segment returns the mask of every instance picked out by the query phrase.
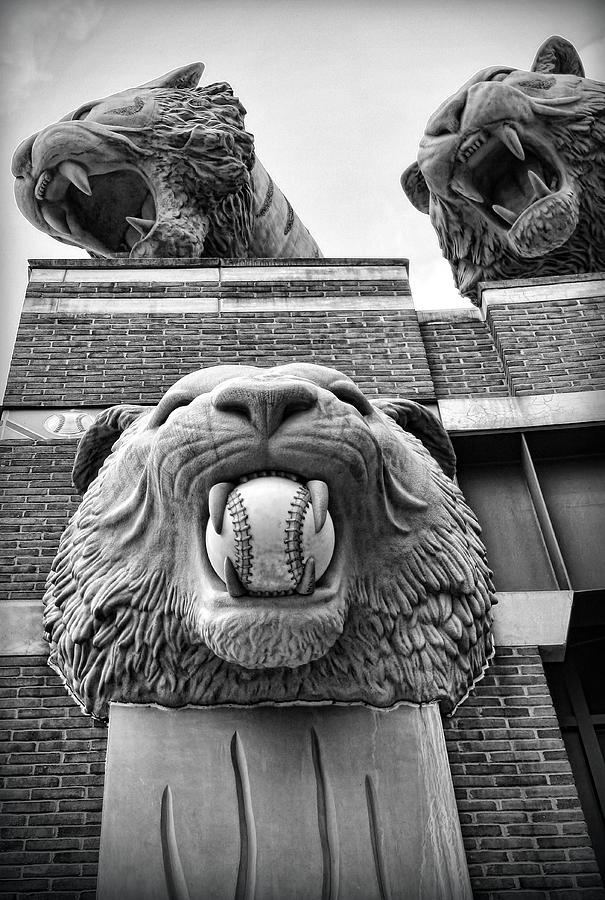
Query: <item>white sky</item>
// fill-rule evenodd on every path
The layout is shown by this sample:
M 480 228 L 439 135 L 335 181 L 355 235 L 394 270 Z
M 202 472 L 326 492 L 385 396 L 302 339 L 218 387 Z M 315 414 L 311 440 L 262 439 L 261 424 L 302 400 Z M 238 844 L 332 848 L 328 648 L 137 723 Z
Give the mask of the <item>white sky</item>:
M 399 185 L 400 173 L 414 160 L 426 120 L 438 105 L 480 67 L 501 64 L 528 69 L 539 45 L 553 33 L 570 39 L 581 53 L 588 76 L 605 82 L 605 0 L 225 0 L 0 0 L 0 201 L 3 212 L 0 248 L 1 278 L 0 393 L 4 384 L 26 284 L 28 258 L 86 257 L 85 251 L 71 250 L 34 229 L 17 211 L 12 195 L 11 154 L 19 142 L 85 101 L 139 84 L 186 63 L 201 60 L 207 65 L 202 82 L 229 81 L 248 111 L 246 126 L 255 136 L 257 154 L 328 256 L 361 257 L 401 256 L 410 258 L 412 289 L 417 306 L 447 306 L 461 304 L 427 218 L 410 206 Z

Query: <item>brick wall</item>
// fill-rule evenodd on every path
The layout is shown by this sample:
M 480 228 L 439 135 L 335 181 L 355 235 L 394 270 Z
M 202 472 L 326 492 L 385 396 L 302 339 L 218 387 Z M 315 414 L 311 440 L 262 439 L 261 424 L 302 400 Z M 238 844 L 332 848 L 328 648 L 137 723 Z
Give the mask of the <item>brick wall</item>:
M 490 307 L 488 321 L 493 331 L 508 376 L 511 393 L 515 395 L 535 394 L 565 391 L 585 391 L 605 388 L 605 298 L 587 300 L 564 300 L 533 304 L 524 308 L 516 304 Z
M 3 775 L 1 791 L 2 811 L 0 822 L 0 892 L 8 898 L 60 897 L 64 900 L 92 900 L 95 895 L 107 731 L 80 711 L 67 696 L 60 679 L 47 667 L 45 657 L 4 657 L 0 658 L 0 705 L 2 736 L 1 754 Z
M 0 442 L 0 502 L 1 506 L 0 531 L 2 542 L 0 549 L 0 601 L 22 599 L 35 604 L 41 602 L 45 579 L 57 548 L 60 536 L 80 500 L 71 483 L 71 472 L 76 446 L 74 441 L 57 440 L 33 442 L 22 440 Z
M 501 648 L 483 680 L 453 718 L 445 720 L 445 732 L 475 900 L 601 900 L 605 897 L 578 796 L 537 648 Z
M 83 314 L 54 316 L 42 313 L 24 313 L 20 324 L 4 405 L 109 405 L 120 402 L 155 403 L 169 386 L 184 374 L 206 365 L 238 363 L 269 366 L 303 360 L 335 367 L 354 378 L 367 394 L 399 394 L 419 399 L 432 399 L 434 394 L 419 327 L 413 311 L 322 311 L 201 314 Z
M 437 398 L 488 394 L 494 396 L 507 396 L 508 392 L 505 371 L 485 322 L 477 318 L 444 318 L 440 320 L 432 318 L 428 321 L 420 320 L 420 328 L 435 392 Z

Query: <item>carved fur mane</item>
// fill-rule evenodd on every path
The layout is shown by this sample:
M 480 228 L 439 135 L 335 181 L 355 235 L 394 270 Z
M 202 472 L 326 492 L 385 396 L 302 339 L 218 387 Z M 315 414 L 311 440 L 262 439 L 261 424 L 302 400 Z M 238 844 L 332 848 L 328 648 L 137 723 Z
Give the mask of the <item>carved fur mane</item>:
M 157 92 L 157 108 L 160 115 L 151 128 L 140 131 L 141 145 L 158 155 L 157 168 L 174 186 L 174 195 L 193 196 L 198 192 L 208 199 L 205 210 L 209 220 L 208 233 L 202 254 L 207 257 L 246 257 L 251 238 L 254 215 L 253 196 L 250 174 L 255 159 L 253 136 L 244 129 L 245 110 L 228 83 L 217 83 L 192 90 L 163 90 Z

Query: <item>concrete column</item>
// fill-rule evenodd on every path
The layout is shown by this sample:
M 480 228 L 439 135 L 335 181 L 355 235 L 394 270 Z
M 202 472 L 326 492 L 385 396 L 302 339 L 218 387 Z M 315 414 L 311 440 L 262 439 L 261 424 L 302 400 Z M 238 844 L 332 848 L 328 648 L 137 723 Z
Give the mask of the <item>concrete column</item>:
M 403 706 L 385 711 L 361 707 L 301 706 L 170 710 L 115 704 L 111 712 L 101 843 L 98 900 L 186 900 L 190 898 L 278 900 L 313 898 L 320 900 L 380 900 L 400 898 L 471 900 L 471 892 L 439 710 L 434 704 L 421 707 Z

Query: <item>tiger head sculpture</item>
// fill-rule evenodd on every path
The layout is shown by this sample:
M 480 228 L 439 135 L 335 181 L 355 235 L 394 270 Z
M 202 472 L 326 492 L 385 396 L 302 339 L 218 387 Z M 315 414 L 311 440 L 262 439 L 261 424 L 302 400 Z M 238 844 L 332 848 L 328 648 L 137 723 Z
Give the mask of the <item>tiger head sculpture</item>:
M 62 242 L 83 248 L 93 256 L 142 258 L 155 257 L 321 257 L 316 243 L 256 157 L 253 136 L 244 129 L 245 109 L 226 82 L 197 87 L 204 67 L 199 63 L 183 67 L 145 84 L 84 104 L 58 122 L 25 139 L 15 152 L 12 165 L 18 208 L 35 227 Z
M 439 107 L 428 121 L 417 159 L 402 175 L 402 187 L 417 209 L 429 214 L 445 257 L 450 263 L 459 292 L 477 302 L 476 288 L 479 281 L 592 272 L 605 269 L 605 84 L 585 78 L 582 64 L 573 46 L 561 38 L 552 37 L 541 47 L 529 72 L 499 65 L 480 71 Z
M 63 536 L 49 577 L 45 599 L 45 629 L 51 645 L 51 661 L 85 710 L 104 718 L 111 700 L 167 705 L 318 701 L 365 702 L 382 708 L 403 700 L 419 703 L 437 701 L 450 712 L 481 676 L 491 653 L 492 586 L 477 522 L 453 479 L 455 459 L 449 438 L 436 418 L 419 404 L 402 400 L 369 401 L 351 380 L 336 370 L 307 363 L 264 369 L 242 366 L 215 367 L 188 374 L 169 389 L 156 407 L 117 406 L 104 413 L 82 438 L 74 467 L 74 481 L 85 496 Z M 269 529 L 279 515 L 263 486 L 282 477 L 313 504 L 312 532 L 331 522 L 325 559 L 315 573 L 313 559 L 304 560 L 289 589 L 277 590 L 258 555 L 259 578 L 252 588 L 229 558 L 215 565 L 216 533 L 230 510 L 228 496 L 253 483 Z

